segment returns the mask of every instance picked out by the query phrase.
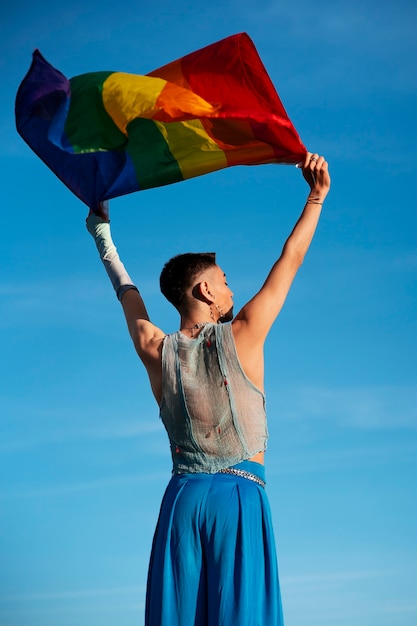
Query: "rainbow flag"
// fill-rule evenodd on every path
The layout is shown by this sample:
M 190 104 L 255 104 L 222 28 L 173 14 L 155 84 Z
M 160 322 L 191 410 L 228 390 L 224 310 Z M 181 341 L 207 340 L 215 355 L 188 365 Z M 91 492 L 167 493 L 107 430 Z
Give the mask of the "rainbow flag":
M 281 102 L 252 41 L 247 34 L 242 33 L 227 38 L 192 53 L 146 75 L 137 75 L 120 72 L 101 71 L 79 75 L 69 80 L 45 60 L 38 50 L 34 51 L 31 67 L 20 85 L 16 99 L 16 129 L 32 149 L 81 200 L 93 208 L 101 201 L 136 191 L 177 182 L 230 166 L 272 163 L 296 163 L 304 159 L 306 151 Z

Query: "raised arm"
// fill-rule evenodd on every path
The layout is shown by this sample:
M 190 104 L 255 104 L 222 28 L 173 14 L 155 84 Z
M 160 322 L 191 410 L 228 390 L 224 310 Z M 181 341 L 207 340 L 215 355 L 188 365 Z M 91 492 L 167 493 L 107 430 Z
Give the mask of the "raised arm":
M 272 325 L 283 305 L 295 276 L 304 259 L 313 237 L 317 226 L 323 204 L 330 187 L 330 179 L 327 163 L 323 157 L 316 154 L 308 153 L 302 168 L 303 174 L 310 187 L 310 192 L 303 210 L 284 246 L 280 256 L 273 266 L 265 282 L 259 292 L 243 307 L 234 319 L 234 334 L 237 341 L 243 349 L 250 345 L 256 349 L 262 345 Z
M 122 305 L 129 332 L 137 352 L 146 367 L 151 378 L 151 383 L 154 388 L 151 373 L 159 368 L 161 343 L 165 333 L 151 323 L 144 303 L 139 291 L 131 279 L 119 257 L 118 253 L 111 236 L 110 226 L 107 203 L 101 203 L 98 210 L 94 213 L 91 211 L 86 221 L 88 231 L 93 236 L 101 259 L 118 298 Z

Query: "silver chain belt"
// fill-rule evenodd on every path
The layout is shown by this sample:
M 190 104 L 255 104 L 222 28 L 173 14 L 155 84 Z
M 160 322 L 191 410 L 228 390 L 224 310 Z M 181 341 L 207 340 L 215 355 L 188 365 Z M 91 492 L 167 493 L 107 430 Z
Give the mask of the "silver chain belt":
M 265 488 L 266 483 L 260 478 L 256 475 L 250 472 L 243 470 L 235 468 L 226 468 L 218 471 L 222 473 L 234 475 L 250 480 L 258 484 L 262 487 Z

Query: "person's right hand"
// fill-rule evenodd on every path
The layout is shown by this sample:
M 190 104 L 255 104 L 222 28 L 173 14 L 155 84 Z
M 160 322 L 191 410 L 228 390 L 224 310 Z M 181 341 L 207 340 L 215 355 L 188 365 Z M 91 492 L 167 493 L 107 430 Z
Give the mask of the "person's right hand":
M 312 194 L 319 199 L 324 200 L 330 188 L 331 181 L 328 169 L 328 164 L 324 157 L 316 153 L 312 153 L 308 152 L 304 163 L 302 166 L 302 172 L 304 177 L 310 188 Z

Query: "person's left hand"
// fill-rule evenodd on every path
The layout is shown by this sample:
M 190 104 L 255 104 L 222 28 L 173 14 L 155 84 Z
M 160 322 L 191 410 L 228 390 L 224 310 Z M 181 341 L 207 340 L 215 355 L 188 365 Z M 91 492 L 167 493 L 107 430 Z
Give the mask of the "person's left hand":
M 102 220 L 106 222 L 110 222 L 109 213 L 109 203 L 108 199 L 103 201 L 99 202 L 97 207 L 96 209 L 90 208 L 89 215 L 93 214 L 99 216 Z

